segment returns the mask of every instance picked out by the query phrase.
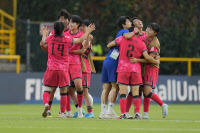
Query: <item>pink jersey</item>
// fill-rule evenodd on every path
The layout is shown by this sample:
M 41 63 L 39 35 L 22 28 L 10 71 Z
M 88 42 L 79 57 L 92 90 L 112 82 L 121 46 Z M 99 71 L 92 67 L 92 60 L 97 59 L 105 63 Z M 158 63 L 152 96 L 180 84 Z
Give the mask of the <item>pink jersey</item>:
M 58 37 L 54 37 L 54 35 L 51 35 L 47 37 L 46 40 L 45 40 L 48 45 L 48 59 L 47 66 L 49 70 L 68 70 L 69 66 L 68 57 L 69 50 L 68 52 L 69 46 L 70 48 L 73 43 L 73 38 L 69 36 Z
M 137 38 L 133 36 L 132 38 L 128 40 L 122 36 L 117 38 L 116 37 L 115 41 L 118 47 L 119 45 L 120 47 L 120 52 L 119 61 L 118 65 L 117 72 L 134 72 L 141 73 L 141 66 L 139 62 L 135 63 L 132 63 L 128 60 L 134 57 L 136 58 L 140 58 L 143 52 L 148 50 L 147 49 L 145 43 L 140 40 Z
M 88 55 L 90 52 L 91 48 L 91 44 L 89 41 L 89 46 L 82 56 L 83 56 L 84 61 L 86 65 L 86 71 L 83 73 L 91 73 L 90 65 L 88 59 Z
M 81 62 L 80 55 L 76 54 L 69 54 L 69 64 L 79 64 L 80 66 Z M 69 29 L 66 34 L 68 36 L 75 38 L 81 38 L 79 37 L 83 36 L 84 33 L 80 31 L 79 31 L 75 34 L 71 34 Z M 82 45 L 82 43 L 78 43 L 80 44 L 73 44 L 69 49 L 70 51 L 77 50 L 81 49 Z
M 144 31 L 142 35 L 138 35 L 137 38 L 143 41 L 144 43 L 146 38 L 146 33 Z

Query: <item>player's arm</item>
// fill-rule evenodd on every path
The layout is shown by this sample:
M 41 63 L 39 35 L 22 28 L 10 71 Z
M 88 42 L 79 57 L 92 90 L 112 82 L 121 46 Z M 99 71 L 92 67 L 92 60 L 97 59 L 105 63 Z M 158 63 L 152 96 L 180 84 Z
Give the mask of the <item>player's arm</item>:
M 117 45 L 115 41 L 110 42 L 107 46 L 109 48 L 113 47 Z
M 94 24 L 90 24 L 86 29 L 86 31 L 84 35 L 82 37 L 78 38 L 74 38 L 73 43 L 75 44 L 82 43 L 87 37 L 91 32 L 95 30 L 95 25 Z
M 156 55 L 154 54 L 150 54 L 149 57 L 150 55 L 153 59 L 153 62 L 151 62 L 145 59 L 134 58 L 130 59 L 130 62 L 133 63 L 139 62 L 142 63 L 153 63 L 159 65 L 157 64 L 161 64 L 160 63 L 159 59 L 155 59 Z
M 72 54 L 82 54 L 86 51 L 89 46 L 90 35 L 88 35 L 86 41 L 85 39 L 82 43 L 83 47 L 81 49 L 75 50 L 70 50 L 69 53 Z
M 155 64 L 160 64 L 160 61 L 158 60 L 153 59 L 156 57 L 156 54 L 153 54 L 153 53 L 149 55 L 147 51 L 145 51 L 144 50 L 143 55 L 145 59 L 145 60 L 149 61 L 147 63 L 149 62 Z
M 48 36 L 49 32 L 46 28 L 43 32 L 43 34 L 42 39 L 40 43 L 40 47 L 41 47 L 43 51 L 47 52 L 48 50 L 48 46 L 45 41 Z
M 125 33 L 123 35 L 126 39 L 130 39 L 131 38 L 136 34 L 139 32 L 138 28 L 135 27 L 133 32 Z

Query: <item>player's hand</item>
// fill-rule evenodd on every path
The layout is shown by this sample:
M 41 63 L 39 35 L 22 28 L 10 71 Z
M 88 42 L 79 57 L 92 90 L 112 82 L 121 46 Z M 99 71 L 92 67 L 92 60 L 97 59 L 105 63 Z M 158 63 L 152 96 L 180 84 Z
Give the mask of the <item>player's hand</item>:
M 89 32 L 90 33 L 96 29 L 95 24 L 91 23 L 93 24 L 91 24 L 87 27 L 86 28 L 86 32 Z
M 156 55 L 155 60 L 160 60 L 160 56 L 158 55 Z
M 42 32 L 43 34 L 42 35 L 47 37 L 49 35 L 50 31 L 49 30 L 48 31 L 46 27 Z
M 156 63 L 154 64 L 159 65 L 160 64 L 160 60 L 156 60 Z
M 134 31 L 137 33 L 139 33 L 139 29 L 136 27 L 135 26 Z
M 137 61 L 138 63 L 137 58 L 134 58 L 130 59 L 131 64 L 132 63 L 136 63 Z
M 40 30 L 40 34 L 43 35 L 43 31 L 47 29 L 47 27 L 42 27 Z

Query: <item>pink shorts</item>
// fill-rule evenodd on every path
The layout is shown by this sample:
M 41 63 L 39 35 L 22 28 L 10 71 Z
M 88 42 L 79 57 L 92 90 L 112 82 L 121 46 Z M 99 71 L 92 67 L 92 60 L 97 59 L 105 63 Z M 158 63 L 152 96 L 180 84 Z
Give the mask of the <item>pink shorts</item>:
M 55 87 L 55 88 L 59 86 L 59 88 L 63 88 L 69 86 L 70 82 L 69 73 L 68 71 L 60 70 L 51 70 L 47 69 L 45 72 L 44 77 L 44 85 L 50 87 Z
M 85 87 L 90 88 L 90 87 L 91 73 L 84 73 L 83 71 L 82 76 L 82 86 Z
M 118 84 L 123 84 L 133 86 L 138 85 L 142 85 L 142 78 L 141 73 L 131 72 L 118 72 L 117 79 Z
M 82 78 L 82 70 L 81 65 L 73 64 L 69 64 L 69 73 L 71 81 L 72 81 L 77 78 Z
M 143 80 L 143 85 L 147 85 L 152 87 L 153 90 L 156 86 L 158 76 L 159 72 L 159 69 L 156 67 L 152 67 L 148 65 L 147 67 L 146 65 L 146 74 Z

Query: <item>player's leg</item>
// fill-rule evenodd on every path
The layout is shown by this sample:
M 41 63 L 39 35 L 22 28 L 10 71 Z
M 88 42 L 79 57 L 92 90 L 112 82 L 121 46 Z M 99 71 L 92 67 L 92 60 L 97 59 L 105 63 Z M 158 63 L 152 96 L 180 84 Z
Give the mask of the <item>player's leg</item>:
M 75 88 L 77 90 L 77 94 L 78 108 L 77 112 L 78 110 L 78 118 L 82 118 L 83 117 L 82 110 L 83 97 L 83 93 L 82 80 L 81 78 L 78 78 L 74 80 Z
M 94 118 L 93 109 L 92 111 L 93 100 L 91 96 L 88 91 L 88 88 L 86 87 L 83 88 L 85 101 L 87 108 L 87 112 L 85 116 L 85 118 Z
M 47 113 L 47 117 L 52 117 L 50 110 L 51 110 L 51 106 L 53 102 L 54 96 L 56 89 L 57 88 L 53 88 L 50 94 L 49 103 L 49 108 Z
M 126 110 L 126 115 L 127 119 L 131 119 L 134 117 L 130 115 L 129 112 L 130 109 L 132 104 L 133 98 L 131 89 L 129 93 L 127 96 Z
M 158 68 L 154 67 L 148 67 L 150 68 L 146 69 L 146 74 L 144 78 L 144 95 L 149 98 L 153 100 L 157 103 L 162 107 L 162 117 L 165 118 L 168 112 L 168 105 L 163 103 L 163 102 L 156 94 L 152 92 L 152 88 L 153 90 L 156 86 L 158 76 L 159 70 Z M 149 107 L 150 106 L 146 107 L 149 108 Z M 147 111 L 149 110 L 148 108 Z
M 101 96 L 101 112 L 99 117 L 100 119 L 104 118 L 105 115 L 107 110 L 107 105 L 109 93 L 111 89 L 111 84 L 109 83 L 104 83 L 103 86 L 103 88 Z
M 90 87 L 91 73 L 84 73 L 83 71 L 82 76 L 82 82 L 84 94 L 85 101 L 87 108 L 87 115 L 86 113 L 85 118 L 94 118 L 94 115 L 92 110 L 93 100 L 92 96 L 90 95 L 88 91 Z
M 61 95 L 60 102 L 60 113 L 59 117 L 64 118 L 66 117 L 65 112 L 67 104 L 67 87 L 63 88 L 60 88 L 60 97 Z
M 163 102 L 156 94 L 152 92 L 152 90 L 151 86 L 145 85 L 144 88 L 144 95 L 149 98 L 153 100 L 157 103 L 162 107 L 162 114 L 163 118 L 165 118 L 168 112 L 168 105 L 163 103 Z
M 140 73 L 131 72 L 130 85 L 131 83 L 130 87 L 131 85 L 131 90 L 133 98 L 134 108 L 134 112 L 135 116 L 134 114 L 134 119 L 142 119 L 142 116 L 140 114 L 140 108 L 141 102 L 139 94 L 139 88 L 141 84 L 142 86 L 142 77 Z
M 42 88 L 44 91 L 43 95 L 43 99 L 44 109 L 42 115 L 43 117 L 47 117 L 47 113 L 49 108 L 49 104 L 50 94 L 52 90 L 52 88 L 56 88 L 58 85 L 58 79 L 56 75 L 57 75 L 57 72 L 55 71 L 51 71 L 48 69 L 45 71 L 43 84 Z
M 111 90 L 109 94 L 109 100 L 108 109 L 106 113 L 105 117 L 112 119 L 114 119 L 120 117 L 116 115 L 116 112 L 115 114 L 113 107 L 114 109 L 114 105 L 117 98 L 117 96 L 119 92 L 119 86 L 115 83 L 117 82 L 111 82 L 112 89 Z
M 70 94 L 69 93 L 70 87 L 67 87 L 67 104 L 66 109 L 67 113 L 66 111 L 66 117 L 68 118 L 72 118 L 73 116 L 71 112 L 71 107 L 70 98 Z
M 139 85 L 135 85 L 137 86 L 131 86 L 131 89 L 133 97 L 134 109 L 134 115 L 135 113 L 134 118 L 135 119 L 142 119 L 141 115 L 140 114 L 140 106 L 141 104 L 139 94 Z
M 126 97 L 128 86 L 128 85 L 119 84 L 120 92 L 120 98 L 119 102 L 120 104 L 121 116 L 116 119 L 126 119 L 125 113 L 126 109 L 126 104 L 127 100 Z
M 42 90 L 44 90 L 43 95 L 43 99 L 44 109 L 42 115 L 43 117 L 47 117 L 48 114 L 47 114 L 49 107 L 49 102 L 50 94 L 53 88 L 45 86 L 42 86 Z

